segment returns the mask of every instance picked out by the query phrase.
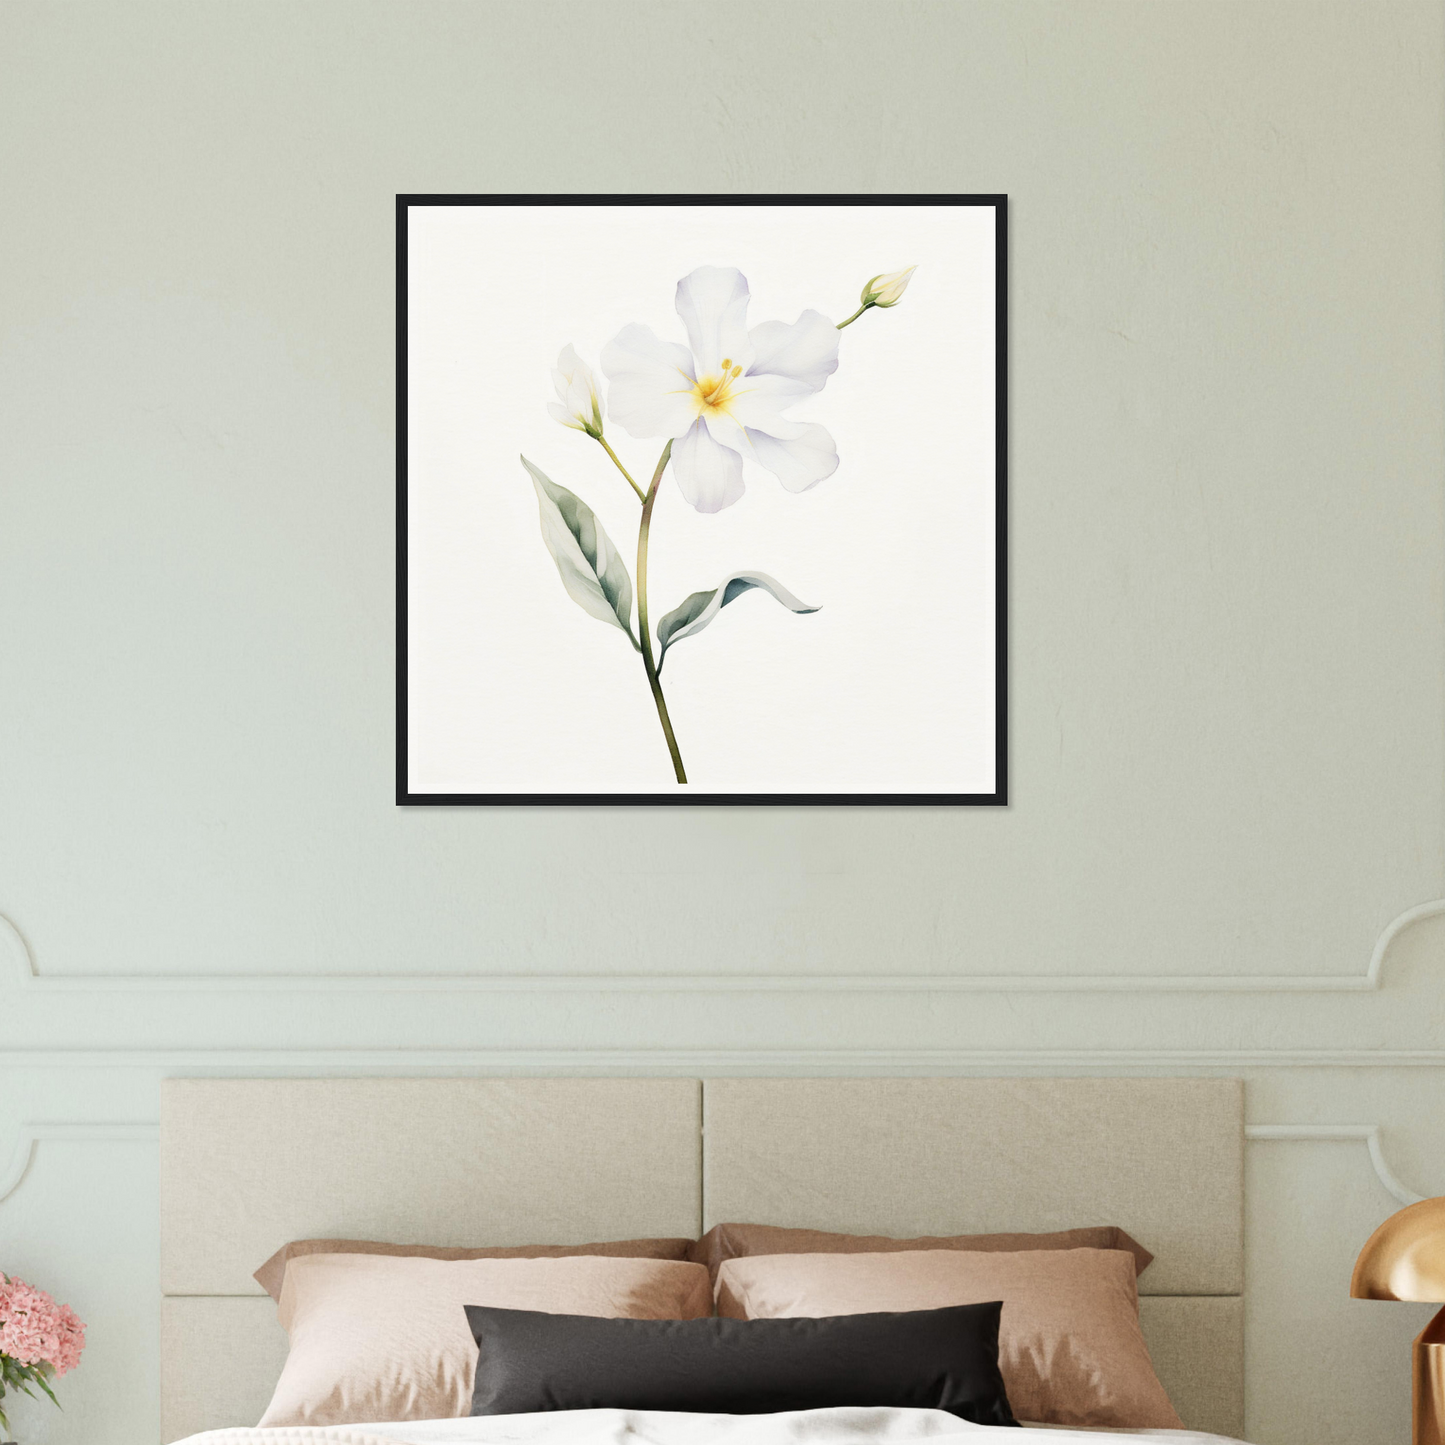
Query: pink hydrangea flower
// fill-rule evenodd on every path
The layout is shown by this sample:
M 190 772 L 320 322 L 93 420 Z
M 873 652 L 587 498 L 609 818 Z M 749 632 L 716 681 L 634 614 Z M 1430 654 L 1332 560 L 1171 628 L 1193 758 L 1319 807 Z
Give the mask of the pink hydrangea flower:
M 85 1340 L 85 1326 L 68 1305 L 59 1305 L 49 1294 L 18 1279 L 0 1274 L 0 1353 L 22 1366 L 43 1366 L 59 1377 L 78 1365 Z

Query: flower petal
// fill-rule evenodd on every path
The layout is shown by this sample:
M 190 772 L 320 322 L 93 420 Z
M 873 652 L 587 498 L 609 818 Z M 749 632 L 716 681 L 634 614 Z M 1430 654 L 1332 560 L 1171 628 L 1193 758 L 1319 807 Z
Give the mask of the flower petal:
M 776 475 L 783 487 L 792 492 L 804 492 L 836 471 L 839 460 L 832 437 L 822 426 L 808 422 L 788 425 L 786 437 L 751 429 L 747 433 L 754 459 Z
M 591 373 L 577 373 L 571 379 L 564 402 L 576 415 L 590 417 L 596 396 Z
M 549 402 L 546 407 L 550 415 L 557 421 L 563 425 L 574 429 L 585 430 L 582 422 L 571 408 L 557 402 Z
M 699 512 L 714 513 L 738 501 L 743 494 L 742 459 L 738 452 L 715 443 L 702 422 L 698 420 L 673 447 L 671 461 L 674 474 L 686 500 Z
M 602 404 L 596 380 L 590 367 L 579 358 L 574 347 L 570 344 L 563 348 L 552 374 L 555 387 L 565 415 L 559 415 L 556 409 L 552 409 L 552 415 L 564 424 L 583 430 L 594 428 L 600 432 L 602 428 Z
M 686 328 L 698 370 L 696 376 L 718 375 L 724 359 L 746 371 L 753 354 L 746 326 L 746 316 L 750 295 L 747 280 L 736 268 L 700 267 L 678 282 L 676 296 L 676 309 Z
M 682 437 L 697 416 L 692 359 L 685 347 L 660 340 L 649 327 L 633 323 L 623 328 L 602 350 L 601 367 L 610 380 L 608 407 L 609 415 L 635 437 Z
M 566 393 L 574 378 L 588 369 L 577 354 L 574 345 L 569 343 L 560 352 L 557 364 L 553 371 L 554 383 L 560 396 L 565 399 Z
M 739 426 L 759 428 L 771 432 L 776 428 L 786 429 L 797 424 L 783 419 L 782 412 L 813 394 L 814 389 L 806 383 L 787 376 L 768 374 L 750 374 L 738 379 L 730 389 L 724 410 Z
M 707 409 L 698 418 L 699 424 L 705 426 L 713 441 L 722 446 L 741 453 L 746 453 L 751 449 L 746 432 L 739 422 L 726 412 Z
M 748 374 L 770 373 L 792 378 L 807 385 L 812 392 L 820 391 L 837 367 L 840 334 L 833 323 L 816 311 L 810 309 L 803 312 L 797 322 L 791 325 L 780 321 L 764 322 L 749 332 L 755 355 Z

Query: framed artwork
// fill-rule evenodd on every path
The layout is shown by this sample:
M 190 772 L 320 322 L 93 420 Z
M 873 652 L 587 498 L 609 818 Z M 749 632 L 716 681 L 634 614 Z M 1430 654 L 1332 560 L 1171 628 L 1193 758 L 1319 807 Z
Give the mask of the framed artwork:
M 397 197 L 398 573 L 397 801 L 402 804 L 763 803 L 1005 804 L 1006 800 L 1006 198 L 1002 196 L 401 196 Z

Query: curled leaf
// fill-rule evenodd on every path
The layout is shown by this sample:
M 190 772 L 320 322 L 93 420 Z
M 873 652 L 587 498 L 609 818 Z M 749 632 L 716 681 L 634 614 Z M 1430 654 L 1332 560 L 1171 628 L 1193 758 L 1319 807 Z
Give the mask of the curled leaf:
M 555 483 L 523 456 L 522 461 L 533 481 L 538 499 L 542 534 L 568 595 L 592 616 L 621 628 L 639 651 L 640 647 L 631 629 L 633 586 L 624 562 L 594 513 L 579 497 Z
M 820 609 L 802 602 L 773 578 L 760 572 L 739 572 L 733 574 L 712 590 L 693 593 L 678 607 L 660 618 L 657 629 L 660 646 L 659 669 L 668 647 L 676 641 L 699 632 L 710 624 L 722 608 L 746 592 L 755 588 L 765 591 L 781 604 L 796 613 L 811 613 Z

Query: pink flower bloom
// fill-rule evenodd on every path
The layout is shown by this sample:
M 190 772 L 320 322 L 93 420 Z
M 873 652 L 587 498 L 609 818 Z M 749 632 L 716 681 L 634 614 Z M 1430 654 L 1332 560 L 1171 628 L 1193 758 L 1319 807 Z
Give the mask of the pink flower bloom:
M 78 1365 L 83 1348 L 85 1327 L 68 1305 L 58 1305 L 49 1294 L 15 1278 L 0 1273 L 0 1353 L 23 1366 L 45 1366 L 56 1375 L 63 1375 Z

